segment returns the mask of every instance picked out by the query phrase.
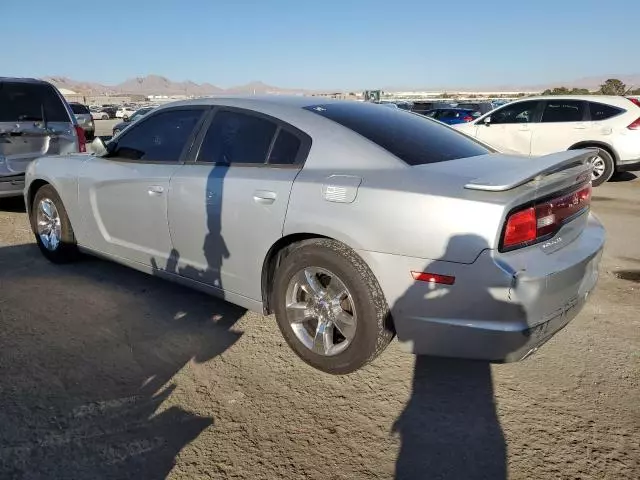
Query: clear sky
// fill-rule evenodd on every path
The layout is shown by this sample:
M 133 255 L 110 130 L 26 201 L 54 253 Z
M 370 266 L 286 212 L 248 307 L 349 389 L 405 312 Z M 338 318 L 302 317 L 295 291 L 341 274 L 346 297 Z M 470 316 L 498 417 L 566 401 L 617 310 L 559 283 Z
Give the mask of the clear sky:
M 613 3 L 601 0 L 438 0 L 322 0 L 0 0 L 0 75 L 31 76 L 68 76 L 74 79 L 114 84 L 135 76 L 159 74 L 176 81 L 188 79 L 227 87 L 257 80 L 276 86 L 327 89 L 357 89 L 394 86 L 422 87 L 524 85 L 572 80 L 591 75 L 640 73 L 640 0 L 619 0 Z

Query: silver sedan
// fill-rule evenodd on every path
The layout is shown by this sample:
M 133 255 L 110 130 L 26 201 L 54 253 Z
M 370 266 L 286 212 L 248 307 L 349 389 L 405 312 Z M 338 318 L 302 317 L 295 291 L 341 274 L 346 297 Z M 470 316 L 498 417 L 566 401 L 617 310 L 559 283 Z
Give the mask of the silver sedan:
M 590 213 L 590 150 L 576 150 L 535 158 L 504 155 L 440 123 L 406 111 L 362 103 L 276 96 L 201 99 L 170 104 L 153 111 L 106 145 L 96 140 L 93 147 L 100 153 L 39 158 L 31 163 L 26 176 L 25 198 L 37 243 L 44 256 L 56 263 L 73 261 L 83 251 L 204 291 L 251 310 L 274 314 L 286 342 L 304 361 L 325 372 L 340 374 L 354 371 L 379 355 L 395 335 L 408 352 L 499 361 L 522 360 L 574 318 L 595 284 L 604 240 L 604 228 Z

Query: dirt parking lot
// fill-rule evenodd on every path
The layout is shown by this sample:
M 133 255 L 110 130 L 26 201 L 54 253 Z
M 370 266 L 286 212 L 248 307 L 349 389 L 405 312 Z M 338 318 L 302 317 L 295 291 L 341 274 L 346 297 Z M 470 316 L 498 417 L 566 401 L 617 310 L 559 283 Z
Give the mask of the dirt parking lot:
M 371 365 L 354 374 L 340 378 L 319 373 L 299 361 L 284 343 L 273 319 L 246 312 L 196 292 L 100 260 L 88 259 L 78 264 L 58 266 L 46 262 L 35 247 L 21 201 L 0 201 L 0 479 L 204 478 L 281 479 L 474 479 L 640 479 L 640 180 L 632 173 L 594 190 L 594 209 L 609 231 L 599 284 L 584 312 L 534 356 L 520 363 L 500 365 L 413 357 L 400 352 L 395 342 Z

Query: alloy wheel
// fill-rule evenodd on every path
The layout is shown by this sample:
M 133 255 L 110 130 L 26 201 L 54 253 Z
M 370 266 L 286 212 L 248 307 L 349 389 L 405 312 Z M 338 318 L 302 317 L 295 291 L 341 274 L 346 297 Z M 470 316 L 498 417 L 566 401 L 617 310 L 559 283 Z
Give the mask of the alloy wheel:
M 332 356 L 343 352 L 351 343 L 355 337 L 357 325 L 357 314 L 352 296 L 342 280 L 336 275 L 328 270 L 317 267 L 306 267 L 293 276 L 288 285 L 286 295 L 286 308 L 287 316 L 294 334 L 303 345 L 317 354 L 324 356 Z

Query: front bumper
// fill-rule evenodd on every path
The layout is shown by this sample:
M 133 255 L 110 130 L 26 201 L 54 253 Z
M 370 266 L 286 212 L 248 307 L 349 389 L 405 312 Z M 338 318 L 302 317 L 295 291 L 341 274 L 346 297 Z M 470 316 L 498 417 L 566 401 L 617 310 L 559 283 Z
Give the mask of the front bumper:
M 513 252 L 507 256 L 499 254 L 492 250 L 484 250 L 471 265 L 442 261 L 431 261 L 425 266 L 425 260 L 368 252 L 361 253 L 376 274 L 390 307 L 399 342 L 404 350 L 416 354 L 496 361 L 517 361 L 529 355 L 570 322 L 581 310 L 589 293 L 596 285 L 604 241 L 604 229 L 594 216 L 589 216 L 582 233 L 569 244 L 549 255 L 536 246 L 530 247 L 519 253 L 517 261 L 509 262 L 516 257 Z M 456 277 L 454 285 L 449 286 L 413 281 L 409 271 L 420 271 Z
M 13 197 L 22 196 L 25 184 L 25 174 L 16 174 L 18 175 L 4 176 L 0 176 L 0 198 Z

